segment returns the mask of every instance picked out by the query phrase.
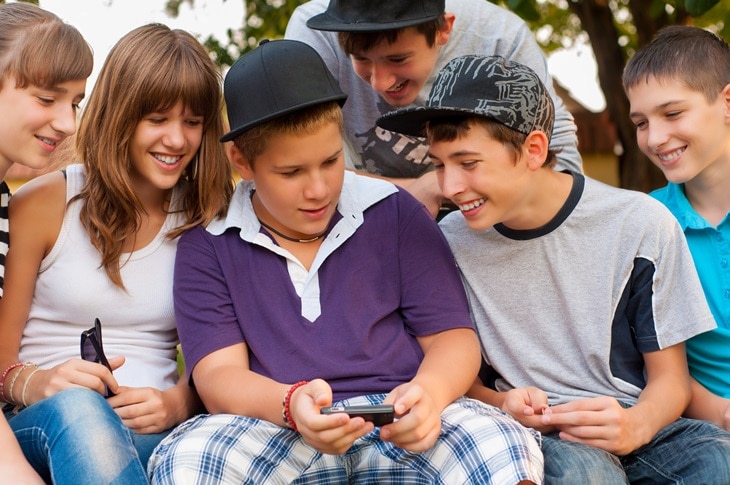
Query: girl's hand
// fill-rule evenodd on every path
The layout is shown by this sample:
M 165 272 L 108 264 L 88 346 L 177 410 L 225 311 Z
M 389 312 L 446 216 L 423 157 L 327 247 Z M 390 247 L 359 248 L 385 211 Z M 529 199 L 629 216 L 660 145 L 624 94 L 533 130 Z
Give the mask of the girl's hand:
M 78 359 L 71 359 L 49 369 L 41 369 L 34 373 L 33 377 L 26 387 L 26 403 L 31 404 L 51 396 L 63 390 L 76 387 L 83 387 L 94 390 L 105 396 L 107 386 L 114 393 L 118 392 L 119 386 L 111 371 L 101 364 Z M 109 359 L 110 366 L 114 369 L 119 368 L 125 361 L 124 356 L 120 356 Z M 20 400 L 19 384 L 15 384 L 13 391 L 16 401 Z M 26 380 L 30 373 L 26 370 L 21 377 Z

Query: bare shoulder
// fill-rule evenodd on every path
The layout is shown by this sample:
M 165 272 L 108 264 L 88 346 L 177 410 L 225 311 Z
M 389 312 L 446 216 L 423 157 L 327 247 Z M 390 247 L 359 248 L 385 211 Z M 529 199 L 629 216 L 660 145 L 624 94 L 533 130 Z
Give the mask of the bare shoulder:
M 35 178 L 23 184 L 11 197 L 9 206 L 11 213 L 14 211 L 23 211 L 37 209 L 48 211 L 53 211 L 60 207 L 62 212 L 64 208 L 66 199 L 66 181 L 62 172 L 58 171 L 46 174 Z
M 66 181 L 63 173 L 58 171 L 42 175 L 23 184 L 11 198 L 9 204 L 9 215 L 12 237 L 16 240 L 24 231 L 31 229 L 36 236 L 47 235 L 47 239 L 55 241 L 62 223 L 66 205 Z

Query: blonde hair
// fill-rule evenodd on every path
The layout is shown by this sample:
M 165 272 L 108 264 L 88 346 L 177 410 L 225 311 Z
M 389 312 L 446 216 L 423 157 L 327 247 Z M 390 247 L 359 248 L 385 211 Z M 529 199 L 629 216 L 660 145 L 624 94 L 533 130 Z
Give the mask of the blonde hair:
M 112 282 L 123 288 L 120 272 L 122 248 L 125 241 L 134 237 L 139 229 L 143 207 L 134 190 L 130 178 L 130 146 L 136 126 L 149 113 L 168 110 L 180 101 L 196 115 L 204 118 L 201 146 L 194 160 L 187 166 L 177 185 L 182 191 L 180 210 L 186 215 L 185 223 L 166 235 L 172 239 L 194 225 L 206 224 L 216 217 L 224 214 L 233 189 L 231 170 L 222 145 L 218 140 L 223 131 L 221 111 L 222 99 L 220 74 L 201 44 L 187 32 L 158 24 L 149 24 L 133 30 L 122 38 L 111 50 L 102 68 L 82 117 L 76 140 L 76 148 L 87 173 L 85 185 L 77 198 L 85 202 L 81 212 L 81 219 L 95 247 L 101 254 L 103 267 Z
M 233 143 L 253 170 L 255 159 L 266 150 L 269 138 L 279 134 L 310 134 L 330 123 L 336 123 L 341 133 L 344 128 L 343 114 L 340 105 L 336 100 L 301 109 L 255 126 L 233 139 Z
M 0 90 L 8 78 L 13 77 L 18 88 L 24 88 L 30 85 L 46 88 L 56 86 L 65 82 L 89 78 L 93 68 L 93 54 L 88 44 L 76 28 L 64 22 L 54 14 L 29 3 L 0 4 Z

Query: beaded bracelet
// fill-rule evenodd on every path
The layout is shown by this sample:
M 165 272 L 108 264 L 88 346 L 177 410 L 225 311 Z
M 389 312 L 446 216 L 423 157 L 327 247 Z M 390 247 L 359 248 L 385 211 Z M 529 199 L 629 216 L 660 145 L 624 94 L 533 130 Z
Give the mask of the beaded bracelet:
M 36 366 L 28 375 L 23 385 L 21 395 L 21 400 L 23 407 L 28 407 L 28 404 L 26 400 L 26 391 L 29 383 L 34 374 L 41 370 L 40 368 Z
M 6 396 L 6 402 L 16 405 L 19 403 L 14 399 L 13 394 L 14 386 L 19 375 L 27 368 L 34 367 L 38 367 L 37 364 L 32 363 L 24 363 L 20 369 L 13 376 L 10 382 L 8 396 Z
M 302 386 L 308 384 L 308 381 L 299 381 L 291 386 L 288 390 L 283 399 L 282 404 L 283 407 L 282 412 L 283 423 L 294 431 L 297 431 L 297 428 L 290 411 L 290 406 L 291 398 L 295 390 Z
M 7 367 L 0 378 L 0 397 L 2 400 L 7 402 L 5 395 L 5 382 L 7 377 L 12 370 L 23 365 L 22 363 L 18 362 Z

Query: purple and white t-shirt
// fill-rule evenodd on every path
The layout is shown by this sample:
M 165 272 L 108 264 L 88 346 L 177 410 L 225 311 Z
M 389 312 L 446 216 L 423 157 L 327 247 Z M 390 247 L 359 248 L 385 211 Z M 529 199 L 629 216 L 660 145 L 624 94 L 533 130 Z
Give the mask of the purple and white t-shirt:
M 363 394 L 385 393 L 413 378 L 424 356 L 416 338 L 455 328 L 473 328 L 465 293 L 452 255 L 438 227 L 424 207 L 409 194 L 388 183 L 347 172 L 337 213 L 309 271 L 261 230 L 251 204 L 252 185 L 244 180 L 238 184 L 227 217 L 186 232 L 179 241 L 176 261 L 174 294 L 176 316 L 188 375 L 203 356 L 243 341 L 249 349 L 250 370 L 283 383 L 318 378 L 325 379 L 333 389 L 335 401 Z

